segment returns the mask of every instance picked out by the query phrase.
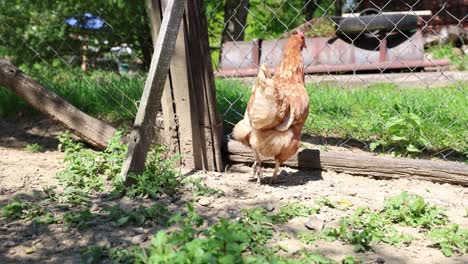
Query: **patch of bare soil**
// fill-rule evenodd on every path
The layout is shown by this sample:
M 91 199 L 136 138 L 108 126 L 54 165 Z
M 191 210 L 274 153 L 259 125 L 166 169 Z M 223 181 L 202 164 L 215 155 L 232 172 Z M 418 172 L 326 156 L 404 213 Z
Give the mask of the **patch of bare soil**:
M 284 202 L 297 201 L 312 205 L 317 197 L 326 197 L 334 202 L 345 201 L 350 205 L 347 210 L 322 207 L 320 217 L 324 219 L 325 226 L 335 227 L 340 217 L 352 214 L 357 207 L 368 206 L 373 209 L 381 209 L 385 198 L 397 195 L 404 191 L 419 195 L 432 204 L 447 208 L 447 214 L 451 222 L 457 223 L 464 228 L 468 228 L 468 220 L 465 216 L 465 211 L 468 206 L 468 188 L 446 184 L 439 184 L 423 181 L 402 179 L 396 180 L 378 180 L 341 174 L 330 171 L 300 171 L 284 168 L 281 177 L 284 183 L 272 186 L 266 185 L 257 185 L 255 179 L 251 179 L 250 168 L 243 166 L 232 166 L 227 173 L 211 173 L 199 172 L 190 174 L 194 177 L 201 177 L 209 187 L 221 189 L 226 195 L 218 197 L 197 197 L 197 211 L 211 223 L 222 217 L 234 219 L 239 216 L 241 209 L 264 206 L 276 212 Z M 81 229 L 72 228 L 67 229 L 61 224 L 40 225 L 19 220 L 13 221 L 0 218 L 0 263 L 80 263 L 80 251 L 92 245 L 119 247 L 126 247 L 132 245 L 146 245 L 150 243 L 150 237 L 162 226 L 116 227 L 103 222 Z M 0 206 L 5 205 L 12 197 L 19 195 L 33 201 L 39 201 L 44 198 L 40 192 L 45 188 L 57 186 L 56 173 L 64 168 L 63 154 L 51 148 L 42 153 L 29 153 L 21 149 L 25 142 L 32 143 L 32 138 L 10 139 L 2 138 L 0 142 Z M 332 242 L 319 241 L 313 245 L 305 245 L 298 240 L 297 234 L 301 232 L 309 232 L 305 225 L 309 218 L 294 218 L 286 224 L 277 226 L 275 231 L 288 234 L 277 239 L 276 243 L 287 249 L 283 254 L 292 254 L 304 247 L 321 252 L 327 257 L 338 260 L 347 255 L 354 255 L 370 263 L 468 263 L 468 256 L 445 257 L 439 250 L 430 246 L 430 241 L 412 228 L 401 228 L 420 239 L 414 241 L 408 246 L 396 247 L 385 244 L 372 245 L 373 250 L 365 253 L 355 253 L 352 246 L 338 241 Z M 144 199 L 131 199 L 111 200 L 106 197 L 92 197 L 90 211 L 98 211 L 107 206 L 118 205 L 123 208 L 134 208 L 140 205 L 154 203 Z M 171 211 L 177 211 L 184 207 L 185 200 L 192 199 L 192 194 L 186 193 L 179 199 L 168 198 L 156 202 L 165 204 Z M 45 142 L 54 142 L 50 135 L 45 135 Z M 266 169 L 265 176 L 270 175 L 273 171 Z

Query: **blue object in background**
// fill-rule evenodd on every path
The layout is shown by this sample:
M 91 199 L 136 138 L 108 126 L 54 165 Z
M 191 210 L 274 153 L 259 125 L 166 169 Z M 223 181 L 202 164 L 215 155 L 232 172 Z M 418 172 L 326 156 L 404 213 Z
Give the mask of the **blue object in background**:
M 68 18 L 65 22 L 70 26 L 75 27 L 92 30 L 97 30 L 101 29 L 104 25 L 104 20 L 97 16 L 95 16 L 89 13 L 86 13 L 80 16 Z

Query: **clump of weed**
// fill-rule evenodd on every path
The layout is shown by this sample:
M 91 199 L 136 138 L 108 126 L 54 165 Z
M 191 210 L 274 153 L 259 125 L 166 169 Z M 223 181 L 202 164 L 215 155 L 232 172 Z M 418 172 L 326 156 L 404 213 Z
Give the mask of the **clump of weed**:
M 35 143 L 31 144 L 29 144 L 25 146 L 24 150 L 31 153 L 37 153 L 42 152 L 44 151 L 44 147 L 42 145 Z
M 2 208 L 1 215 L 9 219 L 20 219 L 24 221 L 32 221 L 38 223 L 44 224 L 48 224 L 56 222 L 56 218 L 52 212 L 44 207 L 38 204 L 30 202 L 22 201 L 18 198 L 15 198 L 7 204 Z
M 174 194 L 182 183 L 182 178 L 179 172 L 173 168 L 180 156 L 176 155 L 169 156 L 165 147 L 155 147 L 149 152 L 144 172 L 140 175 L 130 174 L 128 177 L 135 183 L 130 187 L 125 187 L 120 176 L 120 172 L 126 152 L 127 146 L 121 142 L 122 133 L 117 133 L 108 143 L 108 147 L 103 151 L 95 151 L 84 147 L 82 143 L 76 142 L 72 139 L 71 134 L 67 132 L 58 137 L 60 142 L 59 148 L 65 152 L 66 168 L 57 175 L 61 183 L 65 188 L 66 192 L 72 195 L 85 194 L 95 192 L 108 191 L 117 194 L 125 194 L 131 197 L 141 196 L 157 199 L 158 195 L 163 193 L 169 195 Z
M 441 249 L 441 251 L 444 255 L 448 257 L 452 256 L 456 252 L 463 254 L 468 254 L 468 229 L 459 228 L 461 227 L 456 224 L 451 224 L 445 227 L 434 229 L 429 233 L 428 238 L 429 238 L 435 241 L 435 246 Z
M 401 223 L 412 226 L 420 226 L 424 228 L 431 228 L 435 226 L 440 226 L 445 224 L 448 220 L 447 216 L 445 214 L 443 209 L 432 206 L 426 202 L 421 196 L 407 193 L 409 192 L 402 192 L 400 195 L 386 199 L 383 211 L 387 219 L 394 223 Z
M 295 217 L 304 217 L 309 216 L 318 212 L 320 208 L 310 207 L 308 206 L 298 202 L 288 202 L 280 208 L 279 212 L 272 216 L 273 221 L 276 223 L 284 223 Z
M 397 147 L 397 150 L 393 151 L 391 155 L 398 156 L 403 155 L 407 153 L 411 154 L 420 153 L 422 148 L 426 147 L 430 147 L 430 144 L 422 129 L 422 118 L 415 113 L 409 112 L 407 113 L 403 113 L 392 117 L 385 123 L 384 127 L 386 131 L 386 136 L 380 140 L 371 143 L 369 148 L 373 151 L 379 146 L 385 149 L 391 147 Z
M 224 195 L 224 192 L 218 189 L 213 188 L 209 187 L 205 184 L 201 178 L 191 177 L 187 177 L 183 182 L 185 186 L 191 190 L 195 196 L 220 196 Z
M 80 190 L 86 193 L 103 191 L 106 190 L 105 180 L 114 180 L 118 177 L 126 151 L 126 146 L 120 140 L 122 135 L 119 131 L 109 142 L 105 151 L 95 151 L 91 149 L 85 148 L 83 144 L 73 140 L 70 133 L 66 132 L 58 137 L 60 143 L 59 148 L 65 152 L 65 156 L 66 168 L 57 174 L 59 180 L 62 185 L 71 192 L 74 190 Z
M 157 199 L 159 194 L 173 195 L 177 192 L 180 186 L 182 186 L 182 174 L 174 168 L 176 161 L 181 157 L 177 155 L 168 156 L 166 147 L 154 147 L 148 154 L 145 170 L 141 175 L 131 174 L 129 176 L 133 181 L 133 185 L 125 190 L 126 194 L 131 197 L 142 196 Z M 123 185 L 121 185 L 121 189 L 123 190 Z

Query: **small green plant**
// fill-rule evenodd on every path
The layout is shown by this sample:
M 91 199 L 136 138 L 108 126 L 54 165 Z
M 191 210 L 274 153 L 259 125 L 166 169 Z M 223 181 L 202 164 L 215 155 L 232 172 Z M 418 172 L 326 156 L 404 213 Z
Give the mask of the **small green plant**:
M 330 208 L 336 208 L 337 206 L 331 200 L 326 197 L 321 196 L 316 199 L 315 198 L 315 203 L 320 206 L 326 206 Z
M 448 221 L 448 219 L 443 210 L 434 206 L 429 205 L 421 196 L 407 193 L 408 192 L 403 192 L 399 195 L 385 200 L 384 211 L 385 217 L 394 223 L 401 223 L 412 226 L 421 226 L 425 228 L 430 228 L 443 225 Z
M 321 233 L 315 232 L 303 232 L 299 234 L 298 235 L 298 239 L 302 242 L 306 244 L 310 244 L 310 245 L 314 244 L 318 241 L 322 239 L 322 237 Z
M 361 260 L 356 258 L 357 257 L 351 256 L 347 255 L 349 256 L 342 257 L 344 258 L 339 262 L 342 264 L 361 264 L 365 262 Z
M 44 151 L 44 147 L 42 145 L 35 143 L 31 144 L 29 144 L 24 147 L 25 151 L 32 153 L 37 153 L 42 152 Z
M 65 213 L 63 217 L 63 223 L 64 223 L 66 227 L 74 227 L 79 229 L 88 227 L 89 224 L 93 217 L 94 217 L 92 213 L 88 210 L 81 210 L 83 211 L 71 212 Z
M 126 189 L 126 194 L 130 197 L 142 196 L 157 199 L 159 194 L 174 195 L 182 185 L 182 176 L 174 167 L 175 163 L 181 157 L 177 155 L 168 156 L 166 147 L 156 147 L 149 152 L 145 170 L 141 175 L 130 174 L 129 177 L 135 182 L 131 187 Z M 123 184 L 121 188 L 123 191 Z
M 169 219 L 170 215 L 166 207 L 158 204 L 150 207 L 141 206 L 131 211 L 126 211 L 121 208 L 117 205 L 103 209 L 107 212 L 107 214 L 99 216 L 100 221 L 108 221 L 112 222 L 114 226 L 122 226 L 130 224 L 134 225 L 139 226 L 143 225 L 146 220 L 154 221 L 161 225 L 165 225 Z
M 100 262 L 104 257 L 105 255 L 104 250 L 105 249 L 99 246 L 91 246 L 81 250 L 80 254 L 81 252 L 82 263 L 100 263 Z
M 431 231 L 428 236 L 431 239 L 435 241 L 435 246 L 441 249 L 443 254 L 448 257 L 452 256 L 456 252 L 463 254 L 468 254 L 468 229 L 464 229 L 460 228 L 458 224 L 452 224 L 442 228 L 438 228 Z
M 281 207 L 278 213 L 272 216 L 272 218 L 275 223 L 284 223 L 295 217 L 304 217 L 309 216 L 318 212 L 319 208 L 310 207 L 298 202 L 289 202 L 287 203 Z
M 44 224 L 48 224 L 56 222 L 56 218 L 52 212 L 41 205 L 29 202 L 22 201 L 17 198 L 15 198 L 2 208 L 2 216 L 11 219 L 21 219 L 24 221 L 32 221 L 38 223 Z
M 224 195 L 224 192 L 218 189 L 213 188 L 209 187 L 203 182 L 201 178 L 187 177 L 189 178 L 184 179 L 183 182 L 185 186 L 191 189 L 196 196 L 220 196 Z
M 408 112 L 392 117 L 386 122 L 384 126 L 387 132 L 387 136 L 381 140 L 374 142 L 370 144 L 370 148 L 373 152 L 377 147 L 382 146 L 384 149 L 391 146 L 395 146 L 399 148 L 399 150 L 393 152 L 395 156 L 407 153 L 411 154 L 414 153 L 419 153 L 423 147 L 430 147 L 429 142 L 423 132 L 422 127 L 422 121 L 420 117 L 414 113 Z

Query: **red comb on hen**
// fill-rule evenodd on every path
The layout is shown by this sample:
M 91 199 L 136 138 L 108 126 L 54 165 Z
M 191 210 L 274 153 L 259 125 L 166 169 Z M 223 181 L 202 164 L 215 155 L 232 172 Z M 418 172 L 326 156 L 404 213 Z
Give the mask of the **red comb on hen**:
M 302 37 L 304 37 L 304 33 L 300 30 L 298 29 L 296 30 L 298 35 Z

